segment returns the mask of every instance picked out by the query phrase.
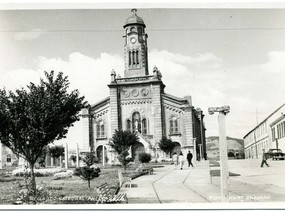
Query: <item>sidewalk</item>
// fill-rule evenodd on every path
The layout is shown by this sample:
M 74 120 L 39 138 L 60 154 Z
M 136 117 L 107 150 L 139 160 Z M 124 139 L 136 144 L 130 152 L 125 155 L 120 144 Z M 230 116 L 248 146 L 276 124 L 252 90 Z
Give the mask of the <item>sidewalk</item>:
M 182 170 L 180 170 L 177 166 L 176 170 L 173 165 L 166 166 L 162 168 L 154 168 L 154 175 L 145 175 L 133 180 L 132 185 L 133 183 L 136 187 L 129 188 L 124 186 L 124 184 L 119 193 L 127 193 L 129 203 L 174 203 L 205 202 L 209 202 L 206 198 L 195 191 L 196 190 L 191 188 L 195 185 L 196 189 L 199 185 L 200 187 L 207 190 L 210 186 L 215 187 L 217 186 L 210 184 L 209 168 L 207 172 L 208 165 L 208 161 L 202 162 L 197 162 L 194 168 L 191 167 L 187 167 Z M 216 189 L 213 190 L 216 192 Z
M 136 186 L 131 188 L 123 186 L 119 193 L 127 193 L 128 199 L 130 204 L 135 203 L 142 203 L 146 204 L 157 203 L 209 203 L 213 202 L 217 203 L 221 202 L 220 177 L 210 177 L 210 169 L 208 160 L 194 163 L 194 168 L 190 167 L 186 167 L 181 171 L 177 166 L 176 170 L 173 165 L 166 166 L 162 168 L 154 168 L 154 175 L 145 175 L 133 180 L 132 184 Z M 280 185 L 285 177 L 285 172 L 283 169 L 276 175 L 279 168 L 283 168 L 283 163 L 272 163 L 272 169 L 263 169 L 258 166 L 259 161 L 235 161 L 229 163 L 230 172 L 237 173 L 242 176 L 229 177 L 229 202 L 270 202 L 285 201 L 285 187 Z

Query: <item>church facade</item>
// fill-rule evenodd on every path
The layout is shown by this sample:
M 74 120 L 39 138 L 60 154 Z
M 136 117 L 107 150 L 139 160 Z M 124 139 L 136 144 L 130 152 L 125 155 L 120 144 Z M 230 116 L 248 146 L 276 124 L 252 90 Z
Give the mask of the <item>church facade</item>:
M 109 96 L 103 100 L 82 111 L 81 118 L 83 129 L 83 139 L 80 147 L 82 151 L 90 151 L 91 149 L 97 153 L 98 158 L 106 157 L 103 162 L 114 163 L 116 159 L 116 154 L 108 144 L 115 130 L 127 130 L 132 132 L 136 132 L 139 138 L 139 143 L 133 146 L 130 151 L 131 156 L 136 159 L 139 153 L 144 152 L 151 153 L 154 159 L 160 159 L 165 158 L 165 154 L 159 149 L 158 143 L 163 136 L 170 137 L 175 144 L 175 147 L 172 153 L 182 151 L 184 155 L 190 150 L 193 154 L 195 159 L 206 158 L 206 153 L 205 128 L 203 120 L 204 116 L 202 110 L 194 107 L 191 100 L 191 96 L 186 96 L 181 98 L 165 93 L 165 86 L 162 80 L 162 74 L 156 66 L 149 72 L 148 63 L 148 52 L 146 26 L 142 18 L 138 17 L 134 8 L 132 15 L 126 20 L 124 25 L 125 35 L 123 36 L 125 41 L 124 50 L 124 62 L 125 66 L 124 77 L 120 77 L 114 70 L 110 73 Z

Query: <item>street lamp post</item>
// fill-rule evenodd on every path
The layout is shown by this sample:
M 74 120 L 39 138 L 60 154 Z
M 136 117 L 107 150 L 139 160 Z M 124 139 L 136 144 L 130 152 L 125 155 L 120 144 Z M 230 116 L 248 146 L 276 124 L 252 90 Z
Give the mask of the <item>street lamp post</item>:
M 219 115 L 218 117 L 219 125 L 219 142 L 220 154 L 221 174 L 221 192 L 222 202 L 227 202 L 228 200 L 229 193 L 228 184 L 228 176 L 229 178 L 228 165 L 227 146 L 226 133 L 225 118 L 226 114 L 230 112 L 230 107 L 228 106 L 225 106 L 221 107 L 212 107 L 208 109 L 209 114 L 211 115 L 218 111 Z

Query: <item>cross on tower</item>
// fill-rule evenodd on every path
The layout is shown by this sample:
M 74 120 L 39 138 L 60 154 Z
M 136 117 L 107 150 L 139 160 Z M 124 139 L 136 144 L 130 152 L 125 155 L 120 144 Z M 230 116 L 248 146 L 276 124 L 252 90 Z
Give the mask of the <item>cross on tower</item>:
M 136 15 L 137 9 L 132 9 L 131 12 L 135 15 Z

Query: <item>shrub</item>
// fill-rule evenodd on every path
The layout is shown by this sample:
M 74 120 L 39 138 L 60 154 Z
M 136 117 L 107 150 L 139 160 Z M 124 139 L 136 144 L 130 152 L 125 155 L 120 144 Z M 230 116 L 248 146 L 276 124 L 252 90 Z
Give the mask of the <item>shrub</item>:
M 125 171 L 129 163 L 133 161 L 134 160 L 130 157 L 128 157 L 129 155 L 128 151 L 123 151 L 120 155 L 119 153 L 118 159 L 124 168 Z
M 89 167 L 96 163 L 98 163 L 98 159 L 96 158 L 95 154 L 91 152 L 87 152 L 83 158 L 82 159 L 86 166 L 90 166 Z
M 171 139 L 166 137 L 167 136 L 163 136 L 159 142 L 159 146 L 161 150 L 165 152 L 167 154 L 171 152 L 175 146 Z
M 90 190 L 90 181 L 97 177 L 101 176 L 100 175 L 99 173 L 101 172 L 100 168 L 96 168 L 92 167 L 91 166 L 95 164 L 98 160 L 94 154 L 95 153 L 90 152 L 88 153 L 86 153 L 86 154 L 82 159 L 86 166 L 82 167 L 77 167 L 74 171 L 74 175 L 78 176 L 84 180 L 87 180 L 88 182 L 88 187 Z
M 53 180 L 56 180 L 68 178 L 72 177 L 73 173 L 73 171 L 72 170 L 68 170 L 65 172 L 61 172 L 54 174 Z
M 77 158 L 77 156 L 75 155 L 71 155 L 70 157 L 70 161 L 71 159 L 75 165 L 76 164 Z M 81 156 L 78 156 L 79 160 L 82 160 Z
M 127 156 L 129 156 L 128 149 L 129 151 L 130 147 L 139 142 L 139 138 L 136 133 L 133 133 L 129 131 L 125 131 L 121 130 L 118 131 L 116 130 L 111 139 L 109 144 L 118 154 L 118 159 L 126 171 L 127 164 L 134 160 Z
M 55 168 L 57 169 L 51 168 L 53 169 L 35 169 L 34 172 L 36 177 L 38 177 L 53 176 L 55 173 L 62 172 L 66 171 L 59 168 Z M 31 176 L 31 171 L 30 169 L 26 169 L 22 168 L 20 169 L 16 169 L 12 171 L 12 175 L 17 176 L 21 176 L 19 177 L 27 176 L 25 175 Z
M 88 182 L 88 187 L 90 190 L 90 181 L 97 177 L 99 177 L 100 173 L 99 175 L 100 171 L 101 173 L 100 168 L 96 168 L 88 166 L 83 166 L 85 167 L 79 167 L 74 170 L 74 175 L 78 176 L 84 180 L 87 180 Z
M 145 153 L 140 153 L 139 156 L 139 161 L 142 163 L 149 163 L 151 160 L 151 155 L 148 153 L 147 153 L 143 152 Z

